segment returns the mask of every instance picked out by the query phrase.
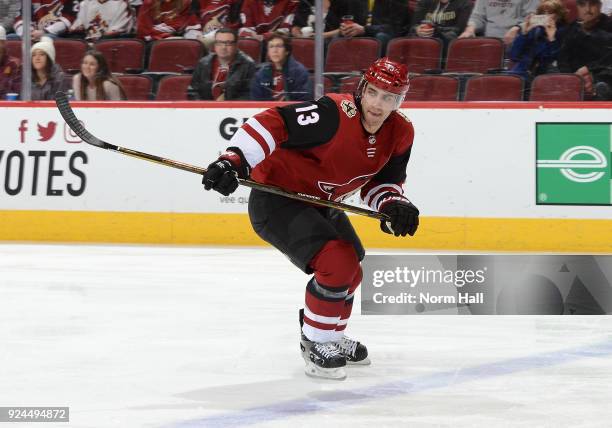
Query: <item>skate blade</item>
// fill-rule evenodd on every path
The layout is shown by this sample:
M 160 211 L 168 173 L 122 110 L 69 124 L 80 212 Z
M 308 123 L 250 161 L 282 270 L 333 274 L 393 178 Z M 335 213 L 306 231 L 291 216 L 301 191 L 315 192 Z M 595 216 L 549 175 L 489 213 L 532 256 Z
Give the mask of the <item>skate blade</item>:
M 366 358 L 360 361 L 349 361 L 347 358 L 347 365 L 358 366 L 364 366 L 371 365 L 371 361 L 368 356 Z
M 343 367 L 328 369 L 323 368 L 316 366 L 314 363 L 310 362 L 305 366 L 305 374 L 311 377 L 316 378 L 320 378 L 336 380 L 345 380 L 347 376 L 345 371 Z

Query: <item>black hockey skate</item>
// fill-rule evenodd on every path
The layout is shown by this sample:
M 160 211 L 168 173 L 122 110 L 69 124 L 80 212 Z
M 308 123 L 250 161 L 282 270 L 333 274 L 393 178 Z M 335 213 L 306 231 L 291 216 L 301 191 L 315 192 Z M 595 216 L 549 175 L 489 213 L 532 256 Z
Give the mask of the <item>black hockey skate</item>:
M 344 369 L 346 365 L 346 358 L 340 351 L 335 342 L 322 343 L 310 341 L 302 332 L 300 328 L 301 336 L 300 346 L 303 358 L 306 364 L 305 368 L 305 372 L 308 376 L 315 377 L 338 380 L 342 380 L 346 378 L 346 373 Z M 303 325 L 303 308 L 300 311 L 300 327 Z
M 345 357 L 348 365 L 369 365 L 372 363 L 368 357 L 368 352 L 366 346 L 357 341 L 346 336 L 344 336 L 338 341 L 334 342 L 339 350 Z

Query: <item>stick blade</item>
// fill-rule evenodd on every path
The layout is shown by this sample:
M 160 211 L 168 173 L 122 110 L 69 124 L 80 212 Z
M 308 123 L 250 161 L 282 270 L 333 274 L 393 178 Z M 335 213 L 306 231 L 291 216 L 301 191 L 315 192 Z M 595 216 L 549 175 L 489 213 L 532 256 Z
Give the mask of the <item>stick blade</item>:
M 86 143 L 102 148 L 106 148 L 107 144 L 87 131 L 75 115 L 70 105 L 68 97 L 66 93 L 59 91 L 55 95 L 56 104 L 63 118 L 70 128 Z

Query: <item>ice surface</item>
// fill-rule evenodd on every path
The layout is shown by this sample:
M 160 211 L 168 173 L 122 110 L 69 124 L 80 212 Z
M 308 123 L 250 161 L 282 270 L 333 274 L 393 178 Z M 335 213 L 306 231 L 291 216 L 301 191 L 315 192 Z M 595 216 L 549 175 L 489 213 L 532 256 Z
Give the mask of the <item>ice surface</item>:
M 158 427 L 171 428 L 205 426 L 326 427 L 612 427 L 612 317 L 360 316 L 358 298 L 347 333 L 367 343 L 373 363 L 370 367 L 349 367 L 346 382 L 316 380 L 305 376 L 299 351 L 297 312 L 303 300 L 306 277 L 272 249 L 127 246 L 38 245 L 0 244 L 0 406 L 70 406 L 70 427 Z

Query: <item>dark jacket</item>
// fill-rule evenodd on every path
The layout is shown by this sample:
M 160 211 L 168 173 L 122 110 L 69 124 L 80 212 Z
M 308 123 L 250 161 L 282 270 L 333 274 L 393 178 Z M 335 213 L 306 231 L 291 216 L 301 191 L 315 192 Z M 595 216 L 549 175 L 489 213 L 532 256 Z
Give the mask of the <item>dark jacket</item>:
M 330 6 L 327 14 L 324 19 L 325 26 L 324 31 L 326 32 L 338 29 L 341 23 L 342 17 L 346 15 L 353 15 L 353 21 L 363 26 L 367 24 L 368 10 L 368 0 L 330 0 Z M 302 0 L 299 5 L 293 23 L 294 26 L 303 27 L 308 25 L 308 17 L 314 14 L 314 4 L 315 0 Z
M 417 28 L 423 20 L 428 20 L 432 22 L 435 27 L 433 37 L 440 38 L 446 43 L 458 37 L 464 31 L 470 16 L 472 8 L 472 4 L 471 0 L 451 0 L 445 5 L 441 5 L 438 10 L 439 0 L 420 0 L 417 4 L 412 21 L 411 33 L 415 34 Z
M 534 77 L 538 75 L 558 71 L 557 62 L 562 43 L 567 30 L 567 26 L 558 24 L 554 41 L 549 41 L 546 34 L 545 28 L 542 26 L 533 27 L 527 34 L 520 33 L 513 42 L 510 53 L 510 59 L 515 63 L 510 71 L 525 78 Z
M 231 65 L 226 81 L 225 94 L 225 100 L 249 100 L 249 88 L 250 82 L 256 70 L 255 62 L 247 55 L 238 50 L 236 58 Z M 196 66 L 188 92 L 191 98 L 202 100 L 212 100 L 212 86 L 213 82 L 211 78 L 212 63 L 216 53 L 211 53 L 200 60 Z
M 595 81 L 604 81 L 612 85 L 612 19 L 602 13 L 595 27 L 588 32 L 584 31 L 581 24 L 575 22 L 571 24 L 565 36 L 559 55 L 559 68 L 561 72 L 572 73 L 585 65 L 593 75 Z
M 375 0 L 371 18 L 371 24 L 365 26 L 365 36 L 374 37 L 379 33 L 385 33 L 395 37 L 404 35 L 408 33 L 410 28 L 410 18 L 408 6 L 408 0 Z
M 285 92 L 288 96 L 289 100 L 294 101 L 302 100 L 303 101 L 312 100 L 312 90 L 308 70 L 290 55 L 283 68 L 283 72 L 285 88 Z M 261 68 L 256 74 L 251 85 L 251 99 L 263 101 L 268 100 L 273 100 L 272 86 L 273 74 L 272 63 L 264 63 Z
M 71 86 L 70 82 L 66 81 L 64 72 L 58 64 L 53 64 L 50 75 L 46 81 L 42 86 L 34 82 L 36 75 L 34 71 L 32 73 L 33 80 L 32 84 L 31 95 L 31 100 L 54 100 L 56 92 L 69 89 Z

